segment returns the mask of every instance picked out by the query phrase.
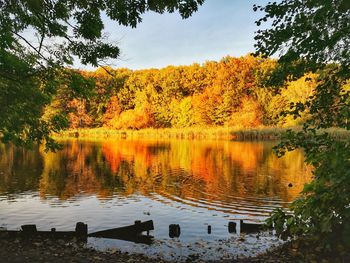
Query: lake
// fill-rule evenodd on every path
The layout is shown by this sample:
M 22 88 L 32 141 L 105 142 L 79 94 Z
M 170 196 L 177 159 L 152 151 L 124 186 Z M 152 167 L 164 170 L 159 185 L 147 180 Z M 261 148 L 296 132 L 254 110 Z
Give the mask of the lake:
M 297 198 L 305 183 L 311 179 L 311 168 L 303 163 L 304 157 L 302 151 L 294 151 L 279 159 L 273 154 L 272 148 L 277 142 L 198 141 L 194 140 L 114 140 L 95 141 L 69 140 L 63 142 L 63 150 L 53 153 L 44 151 L 44 147 L 38 147 L 30 151 L 7 145 L 0 145 L 0 228 L 17 229 L 23 224 L 36 224 L 40 230 L 47 230 L 54 226 L 59 230 L 73 230 L 77 221 L 88 223 L 89 232 L 132 224 L 136 220 L 154 220 L 155 230 L 151 233 L 155 238 L 155 243 L 151 246 L 115 240 L 89 238 L 88 245 L 100 249 L 116 249 L 179 260 L 194 254 L 200 258 L 213 259 L 251 255 L 264 251 L 274 245 L 278 245 L 281 241 L 269 233 L 251 234 L 228 233 L 228 225 L 229 221 L 238 222 L 242 219 L 248 222 L 261 222 L 266 219 L 271 211 L 278 207 L 287 207 L 290 202 Z M 181 234 L 179 238 L 169 238 L 169 224 L 180 224 Z M 207 230 L 209 224 L 212 229 L 210 234 Z

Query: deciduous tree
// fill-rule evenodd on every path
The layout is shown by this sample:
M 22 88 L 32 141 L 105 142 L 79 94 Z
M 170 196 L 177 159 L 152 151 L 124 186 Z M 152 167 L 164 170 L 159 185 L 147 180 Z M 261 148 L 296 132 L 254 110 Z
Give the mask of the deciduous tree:
M 289 131 L 286 135 L 285 141 L 279 145 L 278 154 L 283 155 L 285 151 L 302 148 L 306 151 L 306 161 L 314 166 L 314 180 L 305 186 L 303 194 L 291 207 L 293 214 L 286 214 L 280 210 L 271 217 L 270 223 L 274 222 L 277 228 L 277 232 L 283 237 L 301 235 L 311 237 L 319 244 L 323 244 L 325 248 L 342 251 L 350 249 L 350 191 L 350 140 L 340 141 L 333 140 L 323 129 L 335 126 L 342 127 L 349 130 L 350 126 L 348 120 L 350 116 L 350 94 L 345 85 L 350 77 L 350 6 L 348 0 L 310 0 L 300 1 L 284 0 L 277 3 L 269 3 L 265 6 L 254 6 L 255 10 L 259 10 L 265 12 L 264 16 L 256 22 L 259 26 L 266 21 L 273 26 L 258 30 L 256 36 L 258 53 L 267 56 L 279 53 L 279 63 L 274 75 L 271 79 L 271 83 L 279 85 L 285 80 L 298 78 L 309 72 L 318 73 L 317 83 L 314 94 L 305 101 L 292 104 L 289 113 L 299 117 L 306 109 L 311 116 L 304 126 L 303 132 L 296 133 Z
M 48 148 L 54 149 L 57 145 L 49 137 L 50 132 L 60 130 L 66 122 L 61 120 L 61 116 L 54 116 L 50 119 L 45 121 L 41 119 L 44 107 L 50 103 L 58 88 L 62 83 L 68 84 L 67 78 L 61 78 L 65 67 L 72 65 L 74 57 L 78 58 L 82 64 L 89 64 L 93 66 L 101 65 L 106 59 L 117 58 L 120 52 L 117 46 L 104 37 L 104 22 L 101 14 L 105 13 L 108 18 L 121 25 L 135 27 L 142 21 L 141 15 L 146 12 L 153 11 L 158 13 L 178 11 L 183 18 L 188 18 L 205 0 L 164 0 L 160 1 L 142 0 L 138 1 L 122 0 L 101 0 L 97 1 L 73 0 L 0 0 L 0 100 L 1 104 L 0 131 L 2 141 L 6 142 L 11 141 L 21 144 L 29 145 L 36 141 L 46 140 Z

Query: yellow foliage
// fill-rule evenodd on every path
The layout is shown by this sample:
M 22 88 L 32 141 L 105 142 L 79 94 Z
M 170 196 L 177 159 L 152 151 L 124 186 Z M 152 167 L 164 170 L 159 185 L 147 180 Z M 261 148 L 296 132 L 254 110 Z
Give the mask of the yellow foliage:
M 248 55 L 237 58 L 227 56 L 218 62 L 210 61 L 203 64 L 195 64 L 187 66 L 170 66 L 160 69 L 153 69 L 135 70 L 107 68 L 108 72 L 103 69 L 99 69 L 94 72 L 80 72 L 82 74 L 96 79 L 96 97 L 78 101 L 64 91 L 62 96 L 58 97 L 44 115 L 46 119 L 55 113 L 61 111 L 68 114 L 71 128 L 91 126 L 104 126 L 119 129 L 139 129 L 148 127 L 159 128 L 184 128 L 196 126 L 205 127 L 221 126 L 246 127 L 269 126 L 273 125 L 286 126 L 293 126 L 302 124 L 308 117 L 308 111 L 304 112 L 300 118 L 296 119 L 292 116 L 282 117 L 279 113 L 290 110 L 290 103 L 305 103 L 309 96 L 313 95 L 316 84 L 316 74 L 308 74 L 298 80 L 287 83 L 285 88 L 265 87 L 276 66 L 276 60 L 268 59 Z
M 290 104 L 299 102 L 304 103 L 314 94 L 317 83 L 316 79 L 318 75 L 314 74 L 307 74 L 300 79 L 288 83 L 287 88 L 283 89 L 280 94 L 273 97 L 269 106 L 271 112 L 276 115 L 283 111 L 290 109 Z M 302 124 L 308 117 L 308 112 L 306 111 L 301 114 L 301 116 L 295 119 L 293 116 L 289 115 L 285 117 L 279 119 L 279 123 L 286 127 L 296 126 Z

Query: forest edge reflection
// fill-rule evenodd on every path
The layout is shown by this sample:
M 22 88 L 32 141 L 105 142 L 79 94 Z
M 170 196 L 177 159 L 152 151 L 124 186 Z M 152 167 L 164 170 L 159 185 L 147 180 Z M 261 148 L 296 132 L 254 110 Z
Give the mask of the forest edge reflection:
M 225 206 L 234 199 L 258 201 L 262 199 L 277 198 L 284 202 L 289 202 L 295 199 L 303 188 L 303 185 L 311 179 L 311 168 L 304 165 L 303 153 L 295 150 L 279 160 L 272 152 L 273 142 L 194 141 L 190 140 L 108 140 L 97 142 L 89 141 L 69 140 L 63 142 L 64 150 L 54 153 L 46 153 L 42 146 L 30 151 L 17 148 L 10 145 L 0 147 L 0 193 L 5 194 L 14 194 L 26 191 L 38 191 L 41 198 L 57 197 L 62 201 L 81 195 L 95 195 L 99 198 L 104 199 L 112 198 L 115 194 L 126 196 L 133 194 L 141 194 L 145 196 L 155 193 L 166 196 L 170 199 L 183 199 L 212 205 Z

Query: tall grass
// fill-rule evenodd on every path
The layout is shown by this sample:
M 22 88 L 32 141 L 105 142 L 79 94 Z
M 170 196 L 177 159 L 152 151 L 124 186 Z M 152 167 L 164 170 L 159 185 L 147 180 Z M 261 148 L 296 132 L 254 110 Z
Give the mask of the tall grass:
M 114 138 L 118 139 L 133 138 L 158 139 L 208 139 L 231 140 L 274 140 L 279 139 L 281 135 L 286 129 L 280 128 L 269 127 L 249 129 L 229 128 L 222 127 L 210 128 L 199 128 L 189 128 L 179 129 L 173 128 L 155 129 L 151 128 L 138 130 L 118 130 L 103 128 L 81 129 L 67 130 L 55 135 L 56 138 L 70 138 L 74 137 L 87 138 Z
M 78 129 L 73 129 L 64 131 L 59 134 L 54 135 L 55 138 L 77 138 L 110 139 L 133 139 L 131 138 L 138 139 L 142 138 L 147 139 L 204 139 L 227 140 L 276 140 L 280 139 L 282 134 L 287 130 L 287 128 L 273 127 L 264 127 L 248 129 L 220 127 L 212 127 L 206 128 L 193 127 L 181 129 L 171 128 L 156 129 L 152 128 L 137 130 L 119 130 L 104 128 Z M 350 138 L 350 132 L 346 130 L 338 128 L 332 128 L 330 129 L 324 130 L 337 139 L 346 139 Z M 300 131 L 302 127 L 292 127 L 291 129 L 295 131 Z

